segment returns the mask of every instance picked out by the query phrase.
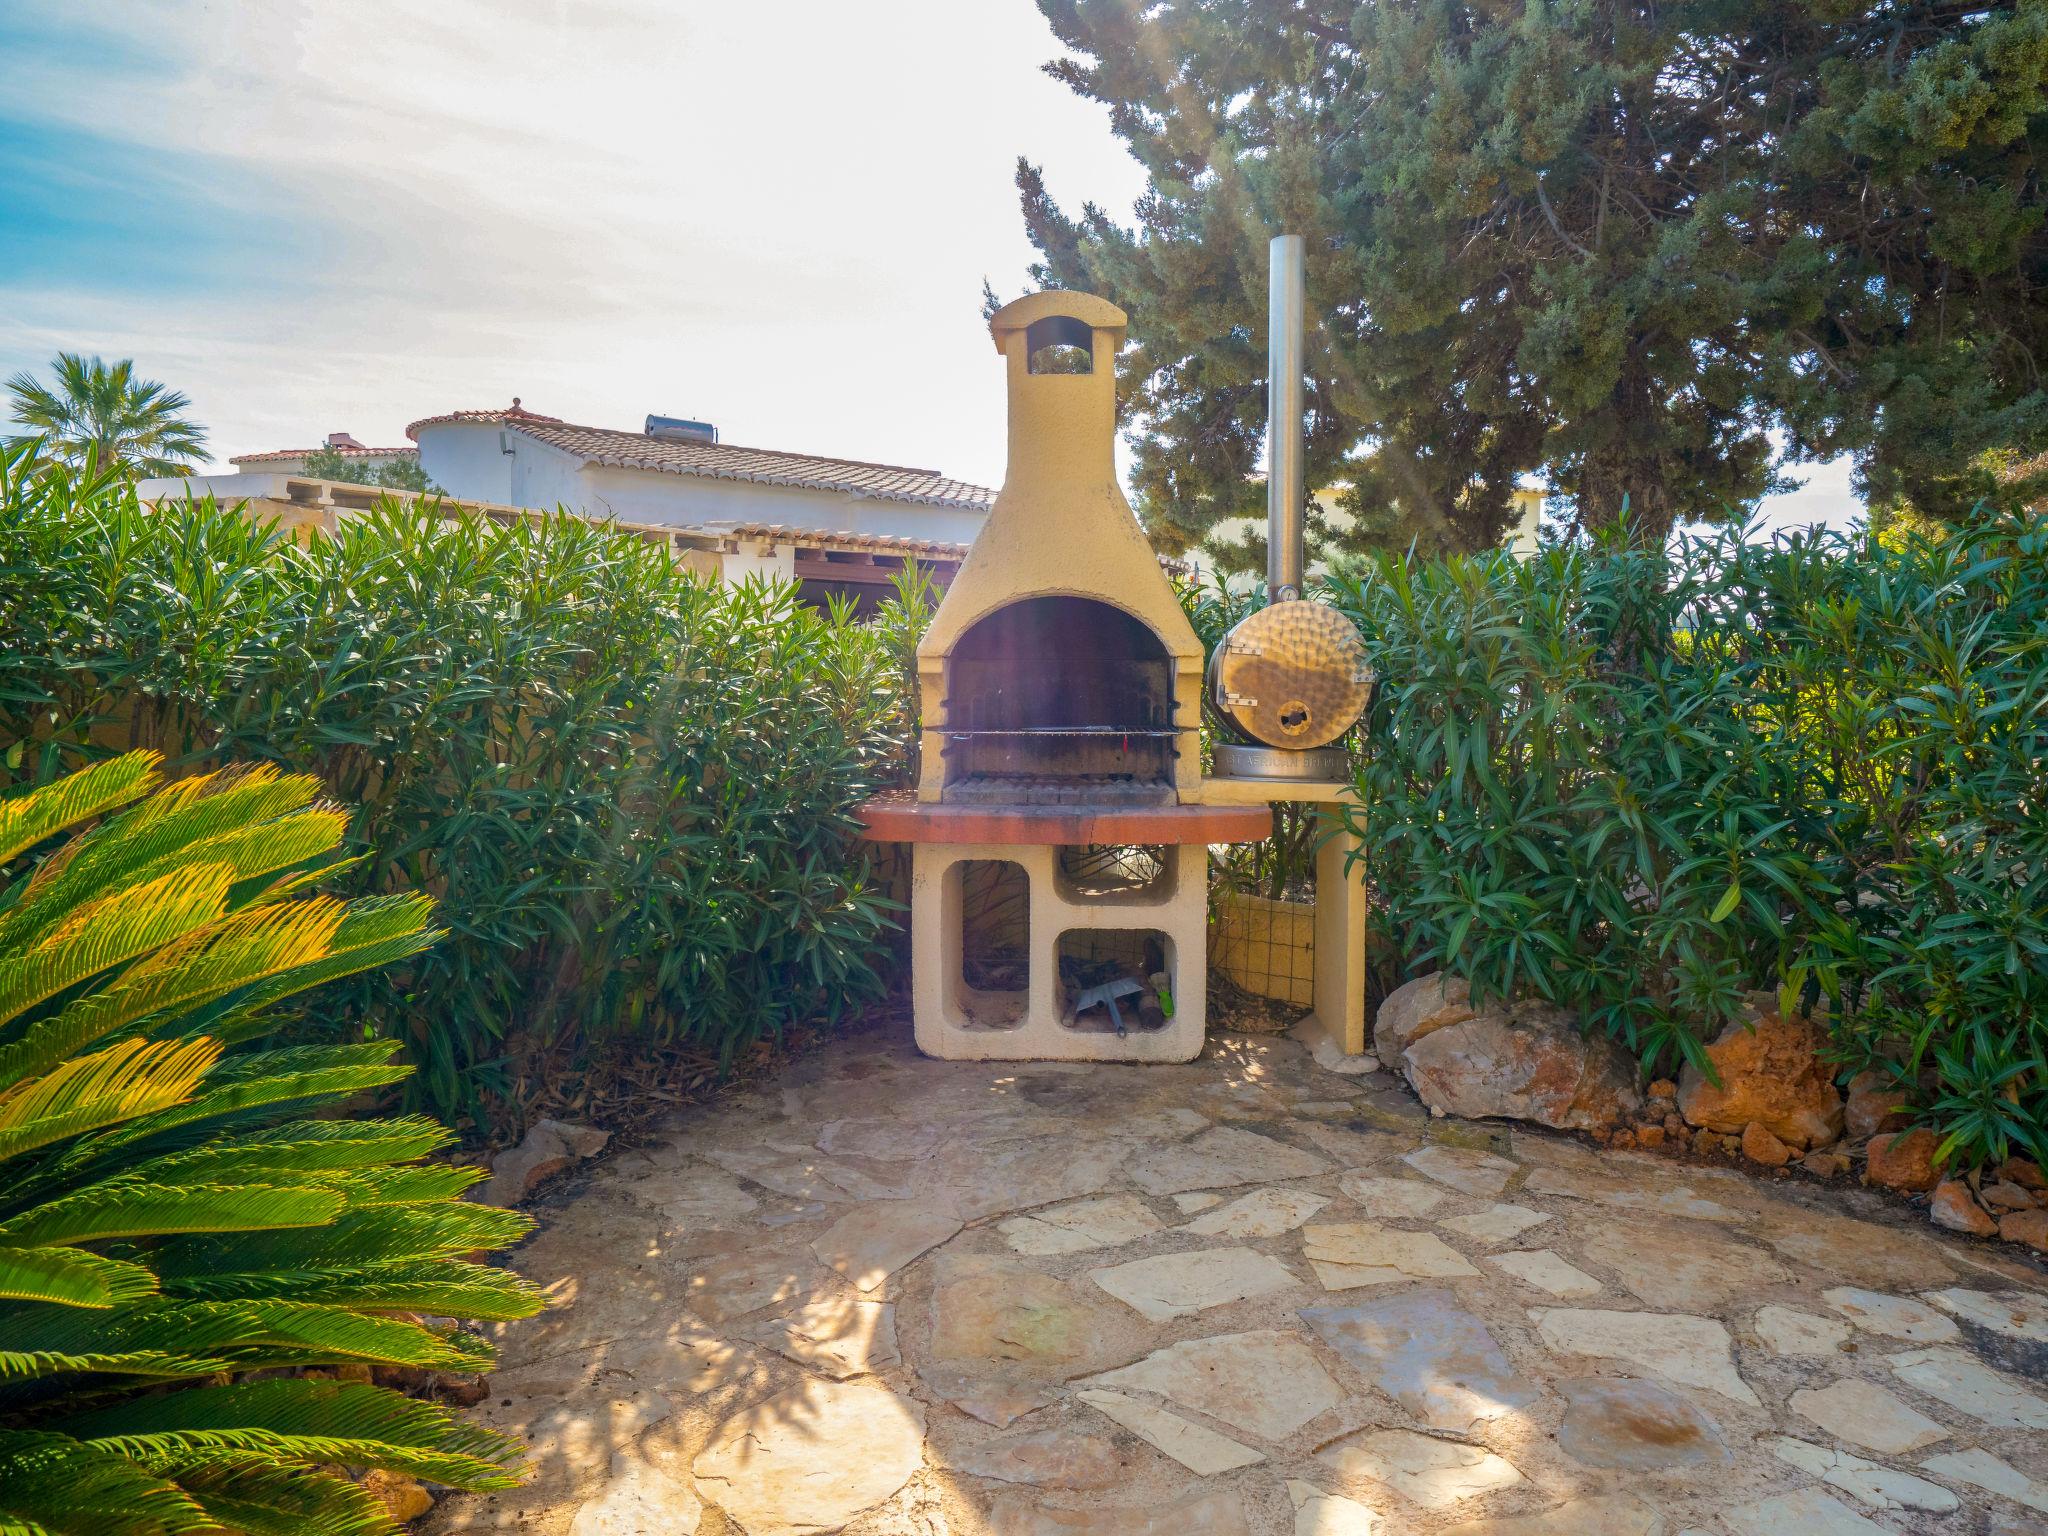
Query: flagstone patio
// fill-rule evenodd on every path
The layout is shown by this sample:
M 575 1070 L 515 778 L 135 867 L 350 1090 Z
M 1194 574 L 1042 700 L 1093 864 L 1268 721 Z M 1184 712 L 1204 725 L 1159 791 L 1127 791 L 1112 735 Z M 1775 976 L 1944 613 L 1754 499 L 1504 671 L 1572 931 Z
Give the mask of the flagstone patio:
M 886 1536 L 1821 1536 L 1857 1532 L 2012 1536 L 2048 1527 L 2048 1278 L 2005 1252 L 1943 1239 L 1875 1196 L 1588 1148 L 1564 1137 L 1428 1118 L 1390 1078 L 1335 1076 L 1286 1039 L 1225 1036 L 1188 1067 L 945 1063 L 918 1057 L 903 1026 L 843 1040 L 791 1068 L 779 1086 L 677 1114 L 656 1136 L 542 1202 L 541 1229 L 513 1261 L 558 1298 L 546 1315 L 502 1329 L 502 1365 L 477 1416 L 532 1446 L 534 1478 L 511 1495 L 449 1498 L 426 1529 L 771 1536 L 838 1530 Z

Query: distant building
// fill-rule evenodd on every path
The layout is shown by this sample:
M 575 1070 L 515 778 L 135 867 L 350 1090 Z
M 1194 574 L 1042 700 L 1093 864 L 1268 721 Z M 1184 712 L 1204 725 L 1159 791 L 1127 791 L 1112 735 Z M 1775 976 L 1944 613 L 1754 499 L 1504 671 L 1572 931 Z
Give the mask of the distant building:
M 708 423 L 649 415 L 641 432 L 576 425 L 524 408 L 517 397 L 506 409 L 453 411 L 420 419 L 406 428 L 413 447 L 368 449 L 345 433 L 331 434 L 327 445 L 367 466 L 412 457 L 449 500 L 493 512 L 567 510 L 640 529 L 694 552 L 694 563 L 731 581 L 759 573 L 799 582 L 815 601 L 837 592 L 869 601 L 886 592 L 904 561 L 922 562 L 944 584 L 985 520 L 995 492 L 929 470 L 724 444 Z M 235 455 L 236 474 L 162 479 L 143 483 L 144 498 L 194 494 L 299 508 L 353 510 L 375 499 L 340 483 L 301 479 L 309 449 Z
M 359 466 L 366 472 L 379 470 L 392 463 L 419 460 L 419 449 L 411 444 L 400 447 L 367 447 L 345 431 L 328 433 L 323 449 L 332 452 L 353 467 Z M 236 455 L 229 460 L 241 473 L 304 474 L 306 460 L 322 449 L 287 449 Z

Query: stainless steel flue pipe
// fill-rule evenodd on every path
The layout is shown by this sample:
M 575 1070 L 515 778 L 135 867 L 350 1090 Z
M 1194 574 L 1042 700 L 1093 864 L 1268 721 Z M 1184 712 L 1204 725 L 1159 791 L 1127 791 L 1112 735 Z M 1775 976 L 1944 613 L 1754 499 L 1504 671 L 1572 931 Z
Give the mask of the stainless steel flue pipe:
M 1267 466 L 1269 600 L 1277 602 L 1298 598 L 1304 583 L 1303 472 L 1305 276 L 1303 236 L 1283 234 L 1272 238 L 1269 249 L 1269 324 Z

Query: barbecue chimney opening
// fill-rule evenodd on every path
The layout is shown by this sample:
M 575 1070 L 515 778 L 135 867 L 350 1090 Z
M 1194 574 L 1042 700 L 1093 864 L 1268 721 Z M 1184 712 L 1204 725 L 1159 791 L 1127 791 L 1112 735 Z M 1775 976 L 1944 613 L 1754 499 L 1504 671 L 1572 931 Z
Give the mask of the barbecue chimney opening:
M 1070 316 L 1054 315 L 1029 325 L 1025 330 L 1028 373 L 1034 374 L 1091 374 L 1094 370 L 1093 342 L 1095 333 L 1090 325 Z
M 1174 778 L 1173 663 L 1160 639 L 1142 621 L 1108 603 L 1068 596 L 1026 598 L 996 609 L 965 631 L 946 662 L 944 799 L 1055 803 L 1094 801 L 1153 803 L 1172 799 Z

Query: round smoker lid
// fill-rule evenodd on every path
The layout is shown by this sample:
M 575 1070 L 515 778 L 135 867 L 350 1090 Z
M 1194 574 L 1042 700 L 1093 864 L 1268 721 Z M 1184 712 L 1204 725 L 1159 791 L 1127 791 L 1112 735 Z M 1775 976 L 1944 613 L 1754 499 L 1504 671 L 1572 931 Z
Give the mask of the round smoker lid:
M 1209 669 L 1209 692 L 1219 712 L 1255 740 L 1280 748 L 1302 750 L 1325 745 L 1340 736 L 1364 711 L 1373 679 L 1361 639 L 1351 622 L 1325 603 L 1291 599 L 1255 611 L 1235 626 L 1217 647 Z

